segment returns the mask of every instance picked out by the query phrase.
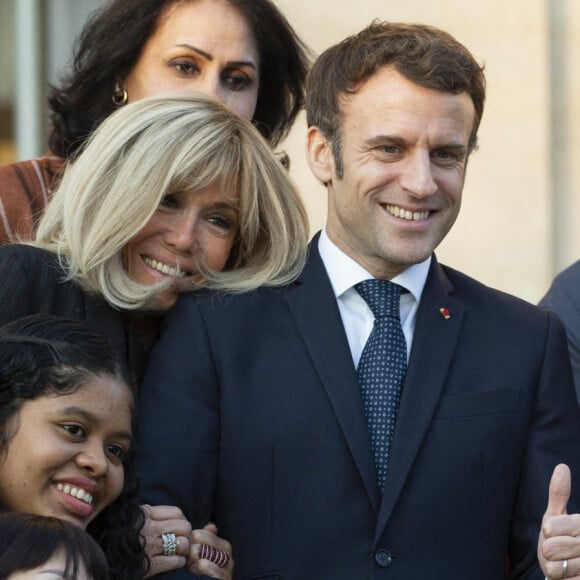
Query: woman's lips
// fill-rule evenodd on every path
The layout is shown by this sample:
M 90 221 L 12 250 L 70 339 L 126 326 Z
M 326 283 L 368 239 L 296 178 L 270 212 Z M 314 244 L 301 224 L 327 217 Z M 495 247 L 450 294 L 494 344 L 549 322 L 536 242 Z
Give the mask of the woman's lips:
M 82 518 L 87 518 L 95 511 L 94 502 L 95 504 L 94 496 L 81 488 L 65 483 L 58 483 L 53 485 L 59 497 L 70 513 Z
M 157 260 L 144 256 L 142 258 L 146 265 L 155 270 L 167 276 L 175 278 L 181 278 L 186 277 L 188 273 L 180 269 L 178 263 L 175 267 Z

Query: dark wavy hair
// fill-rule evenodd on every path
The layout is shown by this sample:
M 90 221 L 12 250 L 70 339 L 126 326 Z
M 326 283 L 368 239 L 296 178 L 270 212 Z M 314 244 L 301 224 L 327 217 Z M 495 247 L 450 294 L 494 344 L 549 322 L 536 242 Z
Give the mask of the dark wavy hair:
M 121 363 L 104 337 L 95 333 L 81 322 L 44 314 L 37 314 L 18 319 L 0 327 L 0 454 L 5 454 L 14 433 L 10 419 L 16 415 L 25 401 L 51 394 L 64 395 L 80 390 L 93 376 L 113 376 L 121 380 L 135 393 L 128 372 Z M 110 577 L 114 580 L 141 579 L 148 564 L 140 534 L 144 524 L 144 517 L 139 505 L 133 445 L 124 463 L 124 486 L 121 495 L 90 523 L 87 530 L 104 551 L 110 568 Z
M 437 28 L 425 25 L 386 22 L 375 20 L 367 27 L 358 33 L 329 48 L 317 59 L 309 73 L 307 83 L 306 109 L 308 126 L 317 126 L 331 143 L 338 177 L 342 177 L 342 158 L 340 132 L 341 109 L 341 96 L 353 93 L 382 67 L 392 65 L 398 73 L 414 83 L 426 88 L 458 94 L 464 92 L 470 95 L 475 109 L 475 118 L 469 141 L 470 152 L 477 146 L 477 134 L 484 107 L 486 85 L 483 67 L 479 65 L 468 49 L 447 33 Z
M 65 554 L 65 564 L 64 575 L 68 578 L 77 578 L 83 564 L 91 580 L 109 580 L 108 566 L 104 553 L 98 545 L 85 531 L 69 522 L 53 517 L 47 517 L 39 515 L 9 512 L 0 514 L 0 578 L 8 578 L 11 574 L 35 569 L 49 560 L 59 549 L 63 549 Z
M 59 86 L 50 87 L 48 102 L 51 111 L 52 131 L 49 141 L 51 151 L 71 160 L 84 143 L 89 133 L 115 109 L 112 100 L 115 81 L 127 75 L 135 66 L 146 43 L 155 31 L 160 18 L 171 6 L 193 0 L 113 0 L 91 15 L 76 42 L 73 66 Z M 257 104 L 253 122 L 274 148 L 288 133 L 304 102 L 304 85 L 310 61 L 309 52 L 286 19 L 271 0 L 226 0 L 246 18 L 256 40 L 260 62 L 260 80 Z

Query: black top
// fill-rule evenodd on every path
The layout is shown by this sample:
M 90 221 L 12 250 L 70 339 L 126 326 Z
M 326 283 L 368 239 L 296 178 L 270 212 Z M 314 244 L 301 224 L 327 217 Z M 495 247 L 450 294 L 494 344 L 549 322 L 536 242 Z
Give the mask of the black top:
M 56 255 L 49 251 L 21 244 L 14 244 L 0 247 L 0 325 L 27 315 L 41 313 L 57 315 L 85 322 L 108 339 L 114 349 L 134 373 L 138 383 L 143 375 L 146 356 L 144 347 L 137 338 L 132 326 L 130 316 L 113 308 L 100 297 L 90 295 L 80 288 L 75 282 L 65 279 L 66 275 Z

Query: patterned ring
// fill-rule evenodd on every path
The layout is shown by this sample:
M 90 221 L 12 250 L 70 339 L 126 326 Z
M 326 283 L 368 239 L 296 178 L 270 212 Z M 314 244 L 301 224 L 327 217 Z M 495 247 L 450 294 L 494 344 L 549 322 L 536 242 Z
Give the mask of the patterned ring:
M 172 556 L 176 555 L 177 551 L 177 536 L 173 533 L 162 533 L 161 536 L 163 548 L 163 556 Z
M 206 544 L 201 544 L 200 551 L 199 559 L 205 559 L 214 563 L 220 568 L 224 567 L 228 564 L 229 560 L 229 555 L 222 550 Z

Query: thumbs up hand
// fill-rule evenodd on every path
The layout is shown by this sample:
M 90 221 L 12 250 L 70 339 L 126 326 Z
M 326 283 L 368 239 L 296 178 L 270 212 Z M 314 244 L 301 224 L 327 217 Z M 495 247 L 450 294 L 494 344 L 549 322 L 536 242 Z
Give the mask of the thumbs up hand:
M 580 580 L 580 514 L 567 515 L 567 506 L 571 492 L 571 475 L 569 467 L 564 464 L 559 464 L 554 470 L 549 487 L 548 505 L 542 520 L 542 526 L 538 544 L 538 557 L 541 568 L 547 578 L 553 580 L 564 578 Z

